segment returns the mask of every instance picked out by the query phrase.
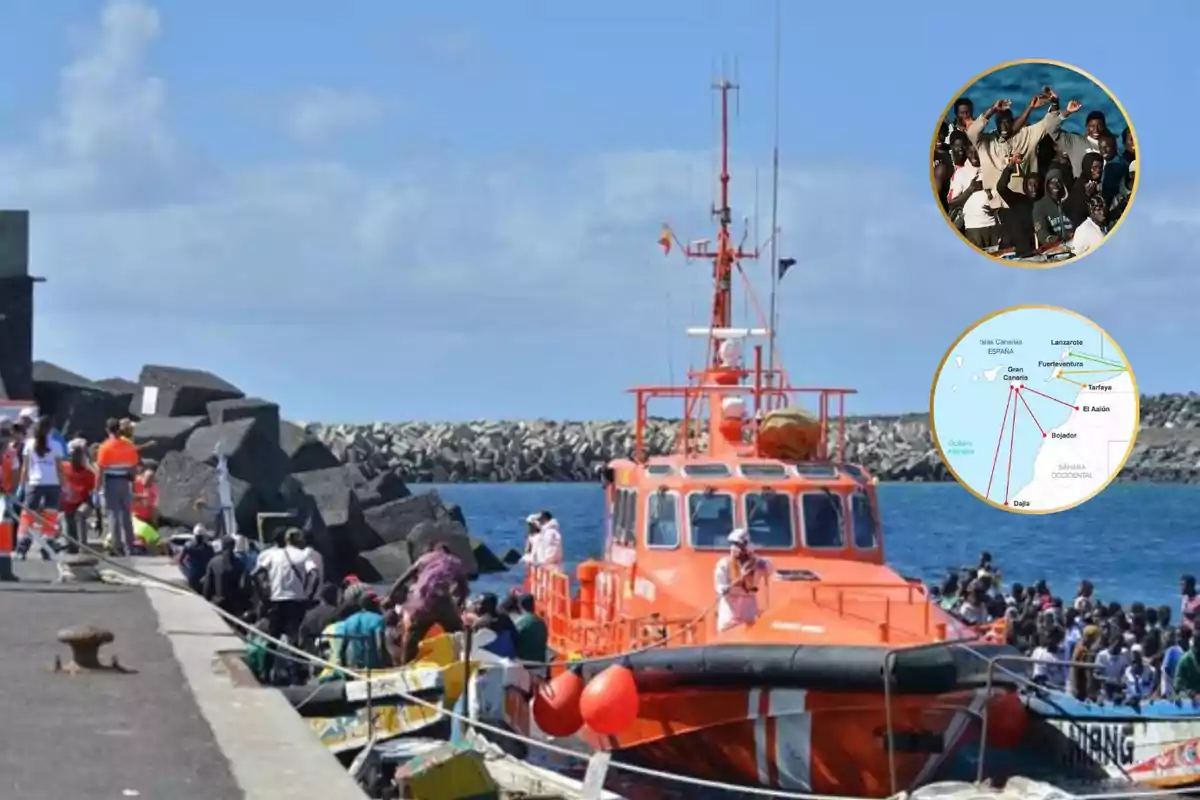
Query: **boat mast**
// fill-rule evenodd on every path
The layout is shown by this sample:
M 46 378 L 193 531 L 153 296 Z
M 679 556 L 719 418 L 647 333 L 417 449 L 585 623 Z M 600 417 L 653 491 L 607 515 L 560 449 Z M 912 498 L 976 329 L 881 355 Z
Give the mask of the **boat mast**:
M 688 246 L 685 251 L 688 258 L 713 259 L 714 290 L 710 328 L 714 330 L 732 327 L 732 280 L 733 270 L 742 259 L 756 259 L 758 253 L 742 251 L 740 244 L 734 246 L 730 229 L 732 218 L 730 203 L 729 186 L 731 177 L 729 169 L 729 95 L 731 91 L 737 91 L 739 87 L 724 77 L 713 85 L 713 89 L 720 92 L 721 118 L 721 147 L 720 197 L 719 206 L 714 206 L 711 213 L 718 221 L 717 245 L 715 252 L 709 250 L 706 244 L 700 243 Z M 719 355 L 721 340 L 710 334 L 709 368 L 717 368 L 721 366 Z
M 771 289 L 769 308 L 768 371 L 770 385 L 774 385 L 777 367 L 775 352 L 776 332 L 778 316 L 777 311 L 777 295 L 779 280 L 778 242 L 780 234 L 778 223 L 779 170 L 780 158 L 779 144 L 780 132 L 781 14 L 781 0 L 776 0 L 775 15 L 774 94 L 774 134 L 770 253 Z

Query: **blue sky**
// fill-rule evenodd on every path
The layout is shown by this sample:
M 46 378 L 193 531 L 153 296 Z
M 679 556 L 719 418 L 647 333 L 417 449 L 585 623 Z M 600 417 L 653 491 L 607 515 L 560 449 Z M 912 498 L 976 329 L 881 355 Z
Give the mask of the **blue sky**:
M 211 368 L 253 393 L 277 399 L 292 418 L 336 421 L 521 417 L 615 418 L 633 413 L 626 387 L 681 376 L 688 354 L 682 328 L 706 323 L 705 268 L 663 258 L 655 242 L 664 219 L 686 240 L 707 235 L 714 129 L 708 83 L 722 57 L 738 59 L 742 108 L 734 130 L 736 219 L 754 212 L 757 169 L 761 236 L 769 227 L 773 4 L 697 2 L 321 3 L 302 1 L 176 3 L 9 0 L 0 70 L 19 79 L 0 82 L 0 206 L 34 210 L 34 272 L 49 279 L 38 294 L 37 355 L 93 377 L 134 376 L 145 361 Z M 1045 3 L 1010 2 L 990 29 L 944 3 L 801 3 L 784 0 L 781 220 L 785 253 L 799 260 L 782 286 L 780 347 L 796 383 L 857 386 L 856 412 L 922 410 L 940 357 L 961 331 L 990 311 L 1017 303 L 1059 303 L 1095 319 L 1123 346 L 1144 391 L 1191 390 L 1200 203 L 1198 167 L 1189 157 L 1198 114 L 1191 100 L 1200 68 L 1185 59 L 1200 11 L 1185 2 L 1158 2 L 1152 16 L 1122 4 L 1091 3 L 1035 25 Z M 1002 268 L 973 253 L 950 233 L 933 203 L 928 180 L 928 142 L 943 107 L 970 77 L 1004 60 L 1053 57 L 1092 71 L 1116 93 L 1138 130 L 1140 193 L 1114 241 L 1078 264 L 1048 272 Z

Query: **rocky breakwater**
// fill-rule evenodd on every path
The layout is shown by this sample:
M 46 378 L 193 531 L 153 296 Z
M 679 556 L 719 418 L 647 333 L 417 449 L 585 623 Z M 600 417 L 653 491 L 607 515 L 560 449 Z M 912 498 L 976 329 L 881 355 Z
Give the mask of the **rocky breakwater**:
M 301 426 L 281 419 L 278 404 L 246 395 L 240 388 L 207 371 L 148 364 L 136 380 L 110 379 L 94 381 L 50 363 L 34 363 L 35 401 L 66 435 L 98 442 L 104 438 L 106 419 L 130 417 L 136 420 L 135 439 L 146 459 L 157 464 L 161 514 L 165 531 L 188 530 L 202 522 L 212 527 L 217 507 L 217 453 L 226 458 L 238 531 L 253 537 L 280 524 L 301 527 L 322 553 L 331 579 L 353 572 L 369 582 L 390 581 L 402 574 L 433 541 L 445 542 L 475 575 L 503 571 L 506 565 L 468 532 L 462 511 L 431 491 L 413 495 L 405 483 L 405 470 L 376 460 L 348 463 Z
M 481 482 L 566 482 L 595 480 L 598 467 L 612 459 L 632 455 L 635 440 L 633 424 L 625 421 L 567 422 L 535 420 L 450 423 L 406 422 L 357 425 L 309 424 L 305 431 L 319 439 L 343 463 L 396 472 L 412 483 Z M 1119 477 L 1129 481 L 1200 482 L 1200 396 L 1192 393 L 1142 396 L 1142 428 L 1136 448 Z M 845 431 L 847 460 L 864 465 L 884 481 L 953 481 L 932 442 L 927 413 L 848 418 Z M 647 450 L 651 455 L 669 453 L 676 443 L 681 424 L 676 420 L 651 419 L 645 433 Z

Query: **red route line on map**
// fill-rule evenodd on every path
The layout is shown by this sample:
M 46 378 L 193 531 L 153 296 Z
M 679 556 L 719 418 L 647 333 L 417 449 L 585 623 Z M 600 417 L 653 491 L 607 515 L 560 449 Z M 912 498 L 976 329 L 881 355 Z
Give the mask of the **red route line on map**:
M 1015 424 L 1017 416 L 1017 409 L 1014 404 L 1010 434 L 1010 446 L 1006 478 L 1005 496 L 1004 505 L 1007 506 L 1009 502 L 1009 490 L 1011 475 L 1013 449 L 1015 442 Z M 1019 389 L 1014 388 L 1014 392 L 1019 396 Z
M 1046 438 L 1047 434 L 1027 402 L 1022 395 L 1021 391 L 1019 388 L 1015 393 L 1028 412 L 1037 426 L 1042 435 L 1042 438 Z
M 1011 404 L 1015 387 L 1010 384 L 1010 389 L 1001 423 L 990 474 L 985 497 L 990 497 L 990 493 L 1001 445 L 1008 416 L 1008 411 Z

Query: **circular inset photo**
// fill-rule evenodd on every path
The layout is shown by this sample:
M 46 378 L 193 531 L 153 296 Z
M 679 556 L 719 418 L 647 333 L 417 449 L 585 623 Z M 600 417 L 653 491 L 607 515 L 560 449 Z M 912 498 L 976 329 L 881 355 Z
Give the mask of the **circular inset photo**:
M 992 506 L 1017 513 L 1046 514 L 1073 508 L 1096 495 L 1118 475 L 1135 444 L 1140 418 L 1140 401 L 1135 377 L 1119 346 L 1096 323 L 1068 309 L 1050 306 L 1019 306 L 999 311 L 975 323 L 952 344 L 938 368 L 931 393 L 930 422 L 934 443 L 949 471 L 970 493 Z
M 1095 78 L 1072 66 L 1047 60 L 1025 60 L 999 66 L 972 80 L 951 99 L 939 121 L 932 146 L 932 186 L 943 213 L 951 228 L 976 251 L 1014 267 L 1050 267 L 1095 251 L 1118 226 L 1134 198 L 1137 184 L 1136 136 L 1119 101 Z

